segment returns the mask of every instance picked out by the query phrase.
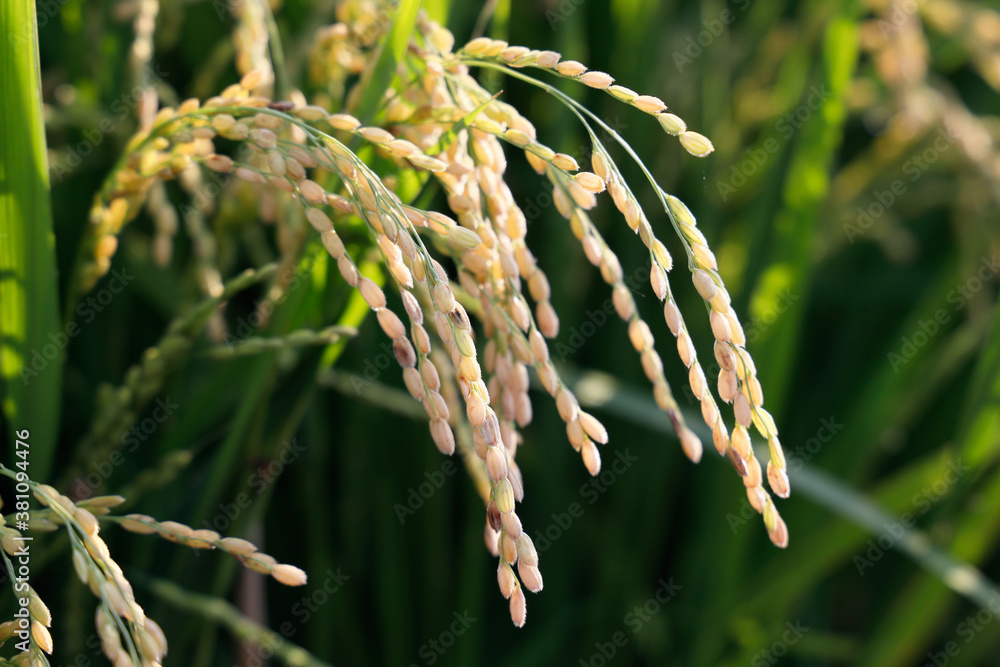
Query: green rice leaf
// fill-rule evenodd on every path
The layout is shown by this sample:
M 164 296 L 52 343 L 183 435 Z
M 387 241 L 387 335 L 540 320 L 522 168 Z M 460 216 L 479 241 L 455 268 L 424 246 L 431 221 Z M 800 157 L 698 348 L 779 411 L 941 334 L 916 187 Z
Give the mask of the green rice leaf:
M 59 328 L 55 251 L 49 195 L 49 180 L 41 102 L 35 5 L 28 0 L 5 0 L 0 5 L 0 76 L 0 184 L 0 299 L 0 374 L 2 378 L 2 408 L 10 429 L 29 432 L 30 460 L 29 476 L 38 480 L 48 479 L 55 452 L 60 410 L 62 356 L 69 336 Z
M 421 4 L 421 0 L 401 0 L 395 14 L 394 20 L 378 58 L 373 68 L 366 72 L 366 79 L 363 96 L 353 114 L 364 123 L 369 123 L 374 116 L 395 75 L 397 66 L 404 56 L 414 29 Z

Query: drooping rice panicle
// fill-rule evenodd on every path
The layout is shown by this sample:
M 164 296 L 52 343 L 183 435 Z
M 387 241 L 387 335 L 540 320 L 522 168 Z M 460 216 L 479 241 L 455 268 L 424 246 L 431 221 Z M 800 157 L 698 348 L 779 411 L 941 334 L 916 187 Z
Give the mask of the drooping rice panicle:
M 767 477 L 773 491 L 784 498 L 788 495 L 786 464 L 773 420 L 762 405 L 762 395 L 751 358 L 745 348 L 745 338 L 738 320 L 729 303 L 728 295 L 717 273 L 717 263 L 704 237 L 698 230 L 693 216 L 680 200 L 664 192 L 635 153 L 621 137 L 589 110 L 554 88 L 502 65 L 490 64 L 478 59 L 462 61 L 469 64 L 499 68 L 511 75 L 545 89 L 569 107 L 584 124 L 596 146 L 600 143 L 587 123 L 588 118 L 615 139 L 638 164 L 654 188 L 688 255 L 690 269 L 703 289 L 707 286 L 699 270 L 708 272 L 717 286 L 715 302 L 707 301 L 714 337 L 734 351 L 738 390 L 732 399 L 737 423 L 746 427 L 752 423 L 767 440 L 771 451 Z M 720 420 L 714 419 L 721 426 L 713 436 L 720 451 L 727 451 L 736 469 L 743 477 L 754 507 L 764 514 L 770 537 L 781 547 L 788 541 L 782 535 L 780 517 L 768 497 L 762 500 L 759 465 L 754 459 L 748 463 L 735 459 L 733 450 L 725 448 L 726 439 Z M 609 185 L 609 189 L 630 225 L 648 245 L 654 238 L 648 230 L 648 224 L 631 203 L 636 201 L 622 180 L 618 187 Z M 711 150 L 711 144 L 703 136 L 683 131 L 683 121 L 661 113 L 658 117 L 667 133 L 679 134 L 686 149 L 694 154 L 707 155 Z M 666 301 L 665 314 L 669 325 L 672 319 L 677 322 L 678 351 L 690 370 L 696 358 L 693 346 L 671 297 Z M 712 421 L 715 412 L 708 401 L 702 400 L 703 415 L 707 422 Z M 483 54 L 491 57 L 503 52 L 495 44 Z M 701 385 L 701 376 L 694 370 L 691 382 L 696 386 Z M 605 150 L 601 162 L 613 165 Z M 746 452 L 752 458 L 752 449 Z
M 212 297 L 228 293 L 214 251 L 210 203 L 200 204 L 210 174 L 257 199 L 261 221 L 274 223 L 279 269 L 267 288 L 270 300 L 281 299 L 314 229 L 345 282 L 357 290 L 390 341 L 407 390 L 423 407 L 435 446 L 448 456 L 461 446 L 485 503 L 485 544 L 498 559 L 497 582 L 516 626 L 526 622 L 526 589 L 537 593 L 543 586 L 537 553 L 516 511 L 525 494 L 517 454 L 535 410 L 529 391 L 529 368 L 533 368 L 566 425 L 567 438 L 592 476 L 601 472 L 599 446 L 610 439 L 598 418 L 584 411 L 552 362 L 548 340 L 557 338 L 561 321 L 551 302 L 551 285 L 526 240 L 527 221 L 506 180 L 507 151 L 519 152 L 552 187 L 552 199 L 587 258 L 600 272 L 659 405 L 671 420 L 685 455 L 697 463 L 703 444 L 687 424 L 667 380 L 652 331 L 640 313 L 618 257 L 588 215 L 606 193 L 650 255 L 650 282 L 688 373 L 687 380 L 718 451 L 730 459 L 775 544 L 787 545 L 787 529 L 764 483 L 765 474 L 751 447 L 750 426 L 766 438 L 772 451 L 765 476 L 773 494 L 788 495 L 785 459 L 741 328 L 712 253 L 691 212 L 677 198 L 665 192 L 623 139 L 581 104 L 524 72 L 529 67 L 598 89 L 651 116 L 693 156 L 706 156 L 714 150 L 709 139 L 693 131 L 657 97 L 639 94 L 561 55 L 480 37 L 455 52 L 453 35 L 422 15 L 391 87 L 374 116 L 355 111 L 363 86 L 343 90 L 353 74 L 363 83 L 371 69 L 373 48 L 386 27 L 366 16 L 338 15 L 343 22 L 318 33 L 310 58 L 310 72 L 321 90 L 311 100 L 295 90 L 278 102 L 268 98 L 276 74 L 267 53 L 268 10 L 237 3 L 238 69 L 246 75 L 215 97 L 159 110 L 153 122 L 138 133 L 95 202 L 77 276 L 87 288 L 108 271 L 121 230 L 147 202 L 155 223 L 154 254 L 168 265 L 178 218 L 163 189 L 163 181 L 177 179 L 196 205 L 182 209 L 185 227 L 194 244 L 200 288 Z M 674 261 L 609 151 L 596 135 L 598 128 L 622 145 L 650 182 L 686 253 L 694 287 L 705 303 L 721 373 L 709 383 L 668 278 Z M 544 145 L 531 121 L 477 83 L 469 68 L 494 69 L 543 88 L 576 114 L 593 142 L 589 172 L 574 158 Z M 132 531 L 152 533 L 195 548 L 218 548 L 286 584 L 302 583 L 304 574 L 237 540 L 138 515 L 114 519 Z M 424 210 L 400 199 L 401 173 L 443 190 L 450 213 Z M 324 342 L 303 329 L 286 337 L 252 339 L 240 345 L 241 351 Z M 110 607 L 98 613 L 112 650 L 117 636 L 131 642 Z M 132 419 L 139 404 L 123 394 L 109 416 Z M 359 267 L 376 256 L 389 275 L 385 285 Z M 734 425 L 730 433 L 710 385 L 722 401 L 733 404 Z M 35 519 L 41 528 L 60 525 L 53 514 L 39 514 Z M 361 256 L 353 243 L 359 235 L 372 252 Z M 214 314 L 217 337 L 225 325 L 219 308 Z M 111 656 L 130 650 L 119 642 Z

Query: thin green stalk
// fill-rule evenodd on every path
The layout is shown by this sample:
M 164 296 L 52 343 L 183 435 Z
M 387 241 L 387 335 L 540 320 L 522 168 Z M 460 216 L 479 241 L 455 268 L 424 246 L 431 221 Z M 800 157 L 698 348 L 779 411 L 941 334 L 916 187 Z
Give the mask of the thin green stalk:
M 268 34 L 268 48 L 271 58 L 275 81 L 274 91 L 276 99 L 285 99 L 291 89 L 291 85 L 285 62 L 285 57 L 279 30 L 269 3 L 265 0 L 257 0 L 265 17 L 265 22 Z
M 666 191 L 662 189 L 647 166 L 627 141 L 597 115 L 580 103 L 558 89 L 535 78 L 524 74 L 514 69 L 486 61 L 464 59 L 466 64 L 500 71 L 537 87 L 554 96 L 575 114 L 583 125 L 595 146 L 603 146 L 584 116 L 588 117 L 618 143 L 640 169 L 655 191 L 677 234 L 684 246 L 690 263 L 693 259 L 690 247 L 668 204 Z
M 794 488 L 801 494 L 876 536 L 881 535 L 888 524 L 902 531 L 892 545 L 955 592 L 980 606 L 987 605 L 997 592 L 997 585 L 974 566 L 952 556 L 935 546 L 925 532 L 904 526 L 893 516 L 859 492 L 804 462 L 800 468 L 789 473 Z M 669 423 L 651 399 L 637 391 L 626 388 L 608 375 L 593 372 L 582 374 L 573 389 L 583 407 L 600 407 L 615 415 L 667 435 L 673 434 Z M 705 438 L 708 430 L 691 414 L 692 429 Z M 757 455 L 764 456 L 766 448 L 760 447 Z M 710 455 L 711 460 L 725 460 Z
M 272 264 L 257 270 L 248 269 L 226 282 L 220 294 L 204 300 L 173 321 L 157 345 L 146 350 L 141 360 L 126 372 L 123 384 L 104 397 L 88 433 L 77 447 L 75 467 L 67 472 L 63 484 L 68 485 L 75 475 L 82 471 L 87 461 L 104 460 L 120 443 L 120 438 L 132 425 L 142 409 L 153 399 L 163 386 L 168 376 L 181 362 L 187 354 L 195 338 L 201 331 L 210 316 L 220 304 L 246 288 L 271 278 L 278 268 Z
M 349 327 L 330 326 L 318 332 L 308 329 L 298 329 L 285 336 L 268 337 L 254 336 L 237 342 L 231 345 L 217 345 L 208 349 L 203 355 L 218 360 L 225 360 L 244 356 L 255 355 L 270 351 L 277 351 L 317 345 L 329 345 L 357 335 L 357 330 Z
M 137 582 L 144 583 L 153 594 L 179 610 L 194 613 L 209 621 L 222 625 L 235 637 L 252 643 L 261 648 L 268 648 L 273 655 L 285 664 L 294 667 L 332 667 L 329 663 L 319 659 L 304 649 L 292 643 L 277 633 L 245 617 L 234 607 L 222 599 L 203 595 L 184 589 L 169 581 L 153 578 L 137 577 Z

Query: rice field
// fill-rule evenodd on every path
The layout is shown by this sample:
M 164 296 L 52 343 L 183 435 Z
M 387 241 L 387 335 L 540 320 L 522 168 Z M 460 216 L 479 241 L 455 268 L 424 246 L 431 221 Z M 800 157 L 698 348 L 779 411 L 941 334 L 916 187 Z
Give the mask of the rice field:
M 729 2 L 450 0 L 5 0 L 0 10 L 0 366 L 3 583 L 0 662 L 5 665 L 345 665 L 994 665 L 1000 646 L 1000 483 L 1000 311 L 997 306 L 1000 236 L 1000 11 L 989 3 L 936 0 Z

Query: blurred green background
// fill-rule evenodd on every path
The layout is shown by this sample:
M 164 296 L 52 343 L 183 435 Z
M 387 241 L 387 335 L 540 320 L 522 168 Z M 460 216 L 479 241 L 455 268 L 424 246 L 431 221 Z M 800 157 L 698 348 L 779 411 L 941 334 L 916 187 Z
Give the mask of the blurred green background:
M 251 539 L 275 557 L 308 570 L 309 584 L 289 590 L 241 569 L 229 558 L 107 528 L 103 533 L 146 609 L 171 640 L 165 664 L 258 666 L 272 651 L 238 644 L 204 600 L 157 583 L 165 579 L 192 593 L 221 596 L 325 662 L 340 665 L 1000 665 L 1000 595 L 996 591 L 1000 534 L 1000 341 L 996 277 L 1000 235 L 1000 15 L 993 3 L 807 1 L 503 0 L 491 4 L 426 0 L 424 8 L 465 42 L 487 14 L 486 34 L 581 61 L 641 93 L 656 95 L 717 147 L 708 159 L 691 158 L 647 116 L 585 87 L 558 81 L 629 140 L 665 189 L 688 203 L 719 259 L 794 473 L 791 499 L 778 502 L 792 536 L 787 550 L 774 549 L 732 471 L 709 448 L 700 466 L 689 464 L 656 406 L 619 320 L 589 327 L 611 294 L 550 202 L 550 187 L 511 152 L 507 179 L 529 221 L 528 241 L 550 277 L 562 328 L 552 352 L 610 434 L 603 474 L 593 481 L 566 442 L 564 425 L 542 391 L 518 455 L 527 493 L 518 513 L 540 552 L 545 591 L 529 596 L 527 627 L 515 630 L 496 586 L 496 563 L 483 546 L 483 506 L 460 462 L 439 456 L 417 403 L 399 397 L 401 377 L 374 319 L 366 317 L 329 372 L 314 380 L 323 350 L 273 352 L 237 360 L 215 359 L 203 334 L 173 360 L 159 398 L 174 406 L 158 421 L 151 405 L 136 417 L 152 431 L 118 465 L 76 455 L 102 400 L 172 320 L 199 301 L 188 225 L 182 219 L 171 267 L 159 269 L 149 258 L 154 225 L 144 214 L 124 232 L 112 268 L 135 278 L 109 303 L 77 317 L 83 329 L 69 344 L 63 375 L 58 457 L 49 481 L 66 493 L 123 493 L 131 510 Z M 127 62 L 135 3 L 100 0 L 39 1 L 39 39 L 60 289 L 63 295 L 92 198 L 136 127 Z M 152 70 L 164 103 L 211 95 L 235 81 L 231 16 L 225 2 L 160 0 Z M 93 600 L 72 574 L 65 538 L 54 537 L 35 566 L 36 587 L 54 611 L 55 666 L 104 664 L 93 638 Z M 686 377 L 648 286 L 645 250 L 604 196 L 592 217 L 635 280 L 635 298 L 658 339 L 669 381 L 696 423 L 697 403 L 681 399 Z M 274 252 L 257 203 L 243 192 L 209 218 L 224 276 Z M 539 90 L 490 74 L 480 80 L 536 124 L 541 142 L 572 155 L 589 156 L 586 135 L 565 109 Z M 309 282 L 282 303 L 263 335 L 337 323 L 349 294 L 336 276 Z M 286 0 L 274 10 L 292 80 L 305 85 L 304 56 L 318 27 L 334 22 L 335 3 Z M 622 160 L 624 172 L 670 250 L 683 257 L 638 170 Z M 264 293 L 258 288 L 235 297 L 225 309 L 229 330 L 235 332 Z M 701 312 L 681 266 L 673 279 L 682 311 Z M 689 316 L 696 347 L 709 360 L 707 320 Z

